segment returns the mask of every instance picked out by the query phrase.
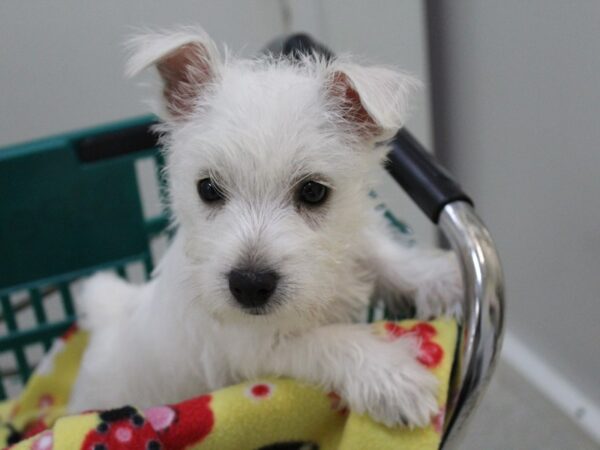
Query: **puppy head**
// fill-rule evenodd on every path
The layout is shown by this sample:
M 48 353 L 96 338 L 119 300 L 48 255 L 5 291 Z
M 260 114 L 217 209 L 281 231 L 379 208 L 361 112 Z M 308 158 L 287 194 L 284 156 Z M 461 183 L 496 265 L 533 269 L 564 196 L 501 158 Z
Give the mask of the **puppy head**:
M 135 38 L 129 74 L 154 64 L 162 80 L 168 179 L 171 205 L 186 255 L 185 277 L 199 307 L 224 320 L 262 320 L 318 322 L 329 313 L 340 296 L 368 296 L 363 285 L 368 282 L 356 272 L 367 215 L 367 197 L 371 174 L 385 156 L 386 145 L 375 145 L 392 137 L 404 121 L 407 95 L 415 83 L 411 78 L 387 68 L 359 66 L 343 60 L 325 61 L 311 55 L 299 63 L 271 57 L 248 60 L 221 57 L 216 46 L 203 31 L 184 31 L 146 35 Z

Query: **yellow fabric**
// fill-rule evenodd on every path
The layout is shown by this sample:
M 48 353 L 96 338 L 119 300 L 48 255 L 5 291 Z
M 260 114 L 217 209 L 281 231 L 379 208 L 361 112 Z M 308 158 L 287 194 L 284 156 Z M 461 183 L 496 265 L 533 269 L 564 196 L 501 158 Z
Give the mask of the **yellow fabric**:
M 132 418 L 117 423 L 99 438 L 113 439 L 107 450 L 138 448 L 146 450 L 146 446 L 139 443 L 144 439 L 160 442 L 159 448 L 171 450 L 183 449 L 212 450 L 251 450 L 276 443 L 291 442 L 311 442 L 317 444 L 320 450 L 385 450 L 390 449 L 417 450 L 438 449 L 441 437 L 440 432 L 457 334 L 457 326 L 453 321 L 439 320 L 424 324 L 416 321 L 380 322 L 370 325 L 385 339 L 394 339 L 407 332 L 416 332 L 415 326 L 426 326 L 423 342 L 428 342 L 433 356 L 444 354 L 428 365 L 440 382 L 439 396 L 440 413 L 429 427 L 411 430 L 401 427 L 391 429 L 342 408 L 336 395 L 294 380 L 270 378 L 246 382 L 217 391 L 195 400 L 155 410 L 154 416 L 161 417 L 157 412 L 178 412 L 177 421 L 162 430 L 151 411 L 139 412 L 146 424 L 138 429 L 130 425 Z M 95 437 L 96 429 L 103 420 L 98 413 L 89 413 L 63 418 L 68 399 L 88 338 L 83 331 L 76 331 L 58 341 L 32 377 L 19 398 L 0 405 L 0 447 L 4 447 L 12 429 L 27 434 L 28 426 L 32 432 L 45 427 L 50 429 L 13 445 L 12 450 L 91 450 Z M 131 437 L 129 446 L 117 444 L 115 427 L 128 427 L 135 432 L 145 433 L 136 445 Z M 199 424 L 206 429 L 199 438 Z M 121 430 L 121 437 L 129 438 L 129 434 Z M 171 430 L 171 435 L 163 434 Z

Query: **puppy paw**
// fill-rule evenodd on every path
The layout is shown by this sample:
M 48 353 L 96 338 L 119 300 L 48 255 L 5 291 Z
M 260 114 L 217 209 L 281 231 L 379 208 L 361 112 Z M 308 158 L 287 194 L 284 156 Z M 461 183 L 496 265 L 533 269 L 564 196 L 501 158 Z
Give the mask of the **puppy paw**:
M 367 355 L 360 371 L 349 379 L 343 394 L 351 409 L 360 414 L 367 414 L 374 420 L 389 426 L 426 427 L 438 410 L 437 398 L 438 382 L 434 375 L 417 359 L 418 353 L 416 338 L 408 337 L 399 338 L 397 342 L 382 342 L 379 348 L 373 348 L 371 354 Z
M 76 303 L 79 316 L 79 325 L 84 329 L 91 331 L 102 329 L 126 317 L 132 311 L 134 304 L 133 299 L 140 288 L 125 281 L 112 272 L 100 272 L 83 281 L 76 294 Z
M 430 266 L 428 272 L 418 283 L 414 297 L 417 318 L 427 320 L 442 316 L 448 316 L 458 318 L 462 317 L 462 306 L 465 294 L 458 260 L 455 254 L 447 252 L 430 261 Z

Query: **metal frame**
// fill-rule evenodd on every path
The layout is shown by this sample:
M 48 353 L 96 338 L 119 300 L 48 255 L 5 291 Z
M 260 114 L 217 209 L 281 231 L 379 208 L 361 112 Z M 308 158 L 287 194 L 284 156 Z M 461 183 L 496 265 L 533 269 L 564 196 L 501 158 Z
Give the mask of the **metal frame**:
M 476 214 L 473 207 L 465 202 L 459 201 L 448 204 L 443 208 L 439 220 L 439 227 L 460 259 L 465 290 L 465 300 L 463 306 L 463 322 L 459 339 L 450 389 L 442 448 L 447 449 L 458 448 L 468 419 L 479 401 L 493 372 L 501 346 L 504 327 L 504 295 L 503 274 L 498 254 L 489 232 Z

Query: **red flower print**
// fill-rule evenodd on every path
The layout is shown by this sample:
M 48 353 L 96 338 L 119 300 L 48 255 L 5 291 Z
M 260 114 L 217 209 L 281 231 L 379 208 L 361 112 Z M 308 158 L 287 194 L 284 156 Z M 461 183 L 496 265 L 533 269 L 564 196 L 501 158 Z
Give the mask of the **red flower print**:
M 442 406 L 439 411 L 435 416 L 432 421 L 432 424 L 434 428 L 437 433 L 442 434 L 445 420 L 445 413 L 446 411 L 445 406 Z
M 208 395 L 204 395 L 175 405 L 171 405 L 160 409 L 152 408 L 146 412 L 149 414 L 147 418 L 150 423 L 157 426 L 156 430 L 164 449 L 169 450 L 181 450 L 189 448 L 198 444 L 212 431 L 214 424 L 214 415 L 210 407 L 212 396 Z
M 345 404 L 341 398 L 338 394 L 334 392 L 331 392 L 327 394 L 327 395 L 330 400 L 331 408 L 335 411 L 342 415 L 346 415 L 349 411 Z
M 22 433 L 22 440 L 36 435 L 43 431 L 48 429 L 48 426 L 42 418 L 41 418 L 28 423 Z
M 51 407 L 54 403 L 54 397 L 50 394 L 45 394 L 41 395 L 38 400 L 38 406 L 41 410 L 45 410 Z
M 409 331 L 414 332 L 422 339 L 426 341 L 430 340 L 437 335 L 437 330 L 431 324 L 425 323 L 418 323 L 412 327 Z
M 275 386 L 269 383 L 259 383 L 251 386 L 246 391 L 246 396 L 252 399 L 259 400 L 267 399 L 272 396 L 275 389 Z
M 437 331 L 435 327 L 428 323 L 422 322 L 418 323 L 407 329 L 393 322 L 388 322 L 383 325 L 389 339 L 394 340 L 407 334 L 415 335 L 419 339 L 420 344 L 419 354 L 417 360 L 429 368 L 435 367 L 440 363 L 443 358 L 444 353 L 442 348 L 436 343 L 431 340 L 437 335 Z
M 66 330 L 60 338 L 65 341 L 68 341 L 73 335 L 79 331 L 78 326 L 75 324 L 74 324 Z
M 39 436 L 35 441 L 32 446 L 32 450 L 53 450 L 53 436 L 52 432 L 48 430 L 39 435 Z
M 176 413 L 174 409 L 168 406 L 159 406 L 150 408 L 144 411 L 144 415 L 150 423 L 154 430 L 161 431 L 165 429 L 171 425 L 175 421 L 176 417 Z
M 398 338 L 402 336 L 408 332 L 409 331 L 393 322 L 387 322 L 384 326 L 384 327 L 387 332 L 389 337 L 393 340 Z
M 149 423 L 132 407 L 127 406 L 119 409 L 106 411 L 99 414 L 101 421 L 93 431 L 89 431 L 80 450 L 127 450 L 131 449 L 142 450 L 163 450 L 164 448 L 158 439 L 156 434 Z
M 421 344 L 417 360 L 427 367 L 430 368 L 436 367 L 441 361 L 444 353 L 442 348 L 438 344 L 429 341 L 421 342 Z

